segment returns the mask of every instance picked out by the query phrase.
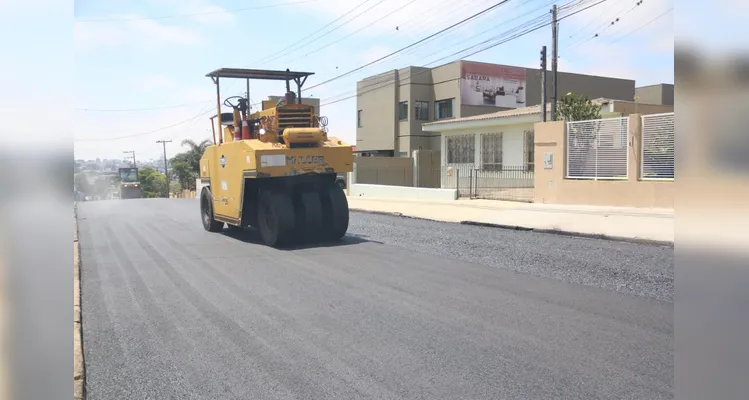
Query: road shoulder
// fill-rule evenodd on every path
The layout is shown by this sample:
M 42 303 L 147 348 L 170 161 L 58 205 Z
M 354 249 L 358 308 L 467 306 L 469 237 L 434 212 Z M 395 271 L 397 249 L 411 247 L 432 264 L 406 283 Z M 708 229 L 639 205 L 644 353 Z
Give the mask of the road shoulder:
M 518 230 L 526 230 L 547 233 L 648 244 L 673 245 L 674 239 L 674 219 L 672 213 L 609 207 L 585 207 L 555 206 L 496 203 L 478 201 L 467 205 L 465 201 L 444 202 L 430 201 L 401 201 L 396 199 L 347 197 L 351 211 L 368 212 L 437 221 Z

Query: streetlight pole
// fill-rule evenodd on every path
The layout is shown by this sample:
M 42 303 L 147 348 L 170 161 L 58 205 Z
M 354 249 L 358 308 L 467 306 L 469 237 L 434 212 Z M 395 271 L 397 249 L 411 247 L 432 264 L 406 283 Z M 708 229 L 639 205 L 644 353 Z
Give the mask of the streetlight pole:
M 165 172 L 166 186 L 166 198 L 169 198 L 170 189 L 169 187 L 170 181 L 169 183 L 168 168 L 168 163 L 166 153 L 166 143 L 169 143 L 173 141 L 171 140 L 159 140 L 155 142 L 157 143 L 161 143 L 163 145 L 164 163 Z

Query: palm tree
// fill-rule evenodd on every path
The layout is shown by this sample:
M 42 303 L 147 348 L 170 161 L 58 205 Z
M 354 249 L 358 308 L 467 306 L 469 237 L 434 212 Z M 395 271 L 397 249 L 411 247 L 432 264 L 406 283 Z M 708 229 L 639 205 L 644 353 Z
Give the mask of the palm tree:
M 184 139 L 181 143 L 182 146 L 186 146 L 189 148 L 185 155 L 186 160 L 192 167 L 195 172 L 199 171 L 200 165 L 199 167 L 200 160 L 206 148 L 211 145 L 211 141 L 207 139 L 199 143 L 195 143 L 192 139 Z

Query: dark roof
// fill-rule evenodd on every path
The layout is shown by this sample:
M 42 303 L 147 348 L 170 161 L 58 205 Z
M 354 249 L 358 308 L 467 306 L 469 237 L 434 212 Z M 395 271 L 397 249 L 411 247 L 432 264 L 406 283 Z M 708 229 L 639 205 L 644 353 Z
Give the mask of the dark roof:
M 279 80 L 293 79 L 306 77 L 315 74 L 308 72 L 288 71 L 265 70 L 230 68 L 223 68 L 210 72 L 205 76 L 210 77 L 252 79 Z

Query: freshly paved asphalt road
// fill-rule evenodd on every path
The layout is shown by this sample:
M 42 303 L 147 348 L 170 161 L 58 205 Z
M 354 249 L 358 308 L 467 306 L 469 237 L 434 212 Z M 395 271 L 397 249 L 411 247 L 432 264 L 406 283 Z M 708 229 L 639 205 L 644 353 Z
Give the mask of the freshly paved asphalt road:
M 673 398 L 673 303 L 515 271 L 478 260 L 470 263 L 463 254 L 481 252 L 450 232 L 455 225 L 353 213 L 350 234 L 341 245 L 278 251 L 258 244 L 258 234 L 252 229 L 238 235 L 205 232 L 201 226 L 197 201 L 156 199 L 79 203 L 79 223 L 82 264 L 83 336 L 89 399 L 660 399 Z M 567 237 L 523 232 L 532 247 L 543 246 L 547 258 L 525 257 L 525 263 L 548 263 L 558 253 L 569 264 L 590 264 L 588 246 L 607 248 L 605 242 Z M 448 254 L 429 251 L 424 245 L 409 247 L 410 239 L 401 233 L 409 223 L 419 224 L 410 235 L 441 235 Z M 521 242 L 482 257 L 519 260 L 527 250 Z M 484 230 L 488 228 L 460 226 L 460 230 Z M 637 252 L 639 245 L 627 244 L 629 252 Z M 395 225 L 389 235 L 388 222 Z

